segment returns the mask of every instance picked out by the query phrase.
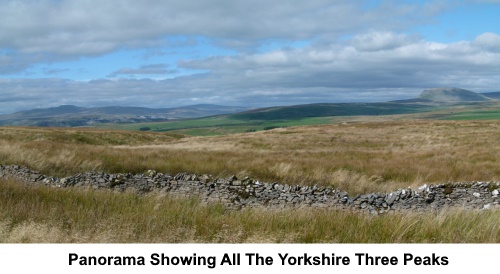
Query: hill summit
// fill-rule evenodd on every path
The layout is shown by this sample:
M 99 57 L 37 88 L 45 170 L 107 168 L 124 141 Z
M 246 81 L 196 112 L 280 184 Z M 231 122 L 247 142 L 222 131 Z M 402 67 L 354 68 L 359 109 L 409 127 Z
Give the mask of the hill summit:
M 418 98 L 432 101 L 437 102 L 468 102 L 487 101 L 492 99 L 481 94 L 468 90 L 457 88 L 435 88 L 433 89 L 428 89 L 423 91 Z

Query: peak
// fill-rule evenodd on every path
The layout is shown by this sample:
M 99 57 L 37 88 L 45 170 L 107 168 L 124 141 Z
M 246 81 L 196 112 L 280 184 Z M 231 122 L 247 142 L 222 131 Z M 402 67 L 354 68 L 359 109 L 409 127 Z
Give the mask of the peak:
M 482 101 L 486 101 L 490 100 L 490 98 L 475 92 L 468 90 L 459 88 L 451 87 L 443 87 L 441 88 L 437 88 L 427 89 L 422 92 L 418 98 L 423 99 L 429 100 L 437 102 L 467 102 Z

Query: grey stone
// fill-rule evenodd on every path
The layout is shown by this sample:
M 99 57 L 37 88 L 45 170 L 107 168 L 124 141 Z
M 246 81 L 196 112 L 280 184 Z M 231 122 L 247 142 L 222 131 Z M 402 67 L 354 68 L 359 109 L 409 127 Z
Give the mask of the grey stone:
M 392 205 L 396 200 L 398 198 L 398 194 L 396 192 L 393 192 L 389 193 L 385 199 L 385 201 L 388 205 Z
M 284 188 L 283 189 L 284 192 L 289 192 L 291 188 L 288 184 L 285 184 Z
M 173 177 L 162 173 L 136 174 L 109 174 L 93 172 L 82 173 L 60 179 L 46 176 L 19 166 L 8 166 L 0 165 L 0 177 L 13 177 L 25 182 L 38 182 L 53 187 L 74 187 L 105 188 L 120 191 L 130 189 L 140 194 L 156 190 L 186 197 L 199 195 L 206 201 L 217 201 L 227 205 L 232 209 L 236 209 L 260 206 L 297 207 L 307 206 L 354 210 L 366 210 L 375 214 L 406 210 L 414 211 L 437 210 L 449 207 L 460 207 L 472 209 L 494 209 L 498 208 L 499 183 L 494 182 L 486 183 L 454 183 L 435 185 L 424 185 L 415 191 L 409 188 L 387 193 L 372 193 L 356 196 L 350 199 L 346 192 L 324 187 L 310 186 L 293 186 L 276 183 L 264 183 L 246 178 L 240 181 L 233 175 L 229 180 L 221 179 L 213 179 L 208 175 L 202 175 L 179 173 Z M 452 190 L 445 193 L 447 188 Z

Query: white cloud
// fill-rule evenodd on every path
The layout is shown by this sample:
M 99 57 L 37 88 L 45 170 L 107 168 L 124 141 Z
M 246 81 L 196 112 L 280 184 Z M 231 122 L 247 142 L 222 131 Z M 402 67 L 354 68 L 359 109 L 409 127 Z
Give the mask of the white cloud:
M 424 40 L 418 36 L 402 34 L 408 27 L 430 22 L 454 1 L 430 1 L 425 4 L 417 4 L 413 1 L 382 1 L 370 9 L 364 5 L 371 1 L 331 0 L 312 0 L 308 1 L 226 0 L 154 0 L 134 1 L 60 0 L 19 1 L 7 0 L 0 7 L 0 75 L 25 71 L 35 64 L 39 64 L 45 74 L 53 76 L 65 71 L 53 68 L 52 63 L 89 56 L 100 55 L 129 48 L 150 48 L 145 53 L 174 51 L 198 39 L 238 49 L 232 56 L 214 56 L 207 58 L 193 55 L 192 59 L 179 61 L 178 68 L 206 71 L 199 74 L 163 80 L 103 79 L 88 81 L 75 81 L 60 79 L 0 79 L 0 111 L 7 112 L 23 109 L 71 104 L 84 106 L 127 105 L 162 107 L 189 104 L 195 102 L 256 106 L 321 102 L 358 101 L 380 101 L 409 98 L 416 95 L 421 89 L 439 86 L 455 86 L 480 91 L 500 90 L 500 36 L 495 33 L 484 33 L 473 40 L 453 43 L 440 43 Z M 171 62 L 149 58 L 152 64 L 136 67 L 123 67 L 112 72 L 108 77 L 163 75 L 176 72 L 160 62 Z M 256 49 L 263 42 L 275 39 L 286 41 L 311 40 L 310 46 L 293 49 L 276 49 L 258 53 Z M 180 37 L 184 45 L 169 42 L 169 36 Z
M 477 41 L 496 39 L 497 35 L 483 34 L 472 42 L 436 43 L 389 33 L 384 33 L 385 37 L 396 38 L 397 46 L 383 46 L 384 50 L 357 49 L 358 40 L 352 39 L 341 44 L 320 45 L 299 49 L 278 50 L 259 54 L 242 54 L 230 57 L 218 57 L 181 62 L 180 67 L 205 70 L 207 73 L 162 80 L 118 80 L 70 81 L 57 79 L 9 80 L 0 80 L 0 109 L 5 112 L 26 108 L 55 106 L 68 103 L 85 106 L 96 105 L 128 105 L 162 107 L 191 104 L 197 102 L 237 105 L 263 106 L 320 102 L 383 101 L 415 97 L 422 89 L 433 87 L 452 86 L 470 89 L 479 92 L 500 90 L 500 62 L 500 52 L 493 51 Z M 121 73 L 144 72 L 150 69 L 167 69 L 161 65 L 153 65 L 128 70 Z M 381 37 L 378 33 L 364 35 L 368 37 Z
M 417 39 L 414 37 L 409 37 L 405 35 L 401 34 L 397 34 L 390 32 L 372 32 L 367 34 L 357 35 L 351 39 L 350 43 L 358 50 L 363 51 L 372 51 L 391 50 L 396 48 L 401 47 L 415 41 Z
M 121 48 L 154 47 L 165 46 L 165 37 L 173 35 L 192 36 L 203 36 L 225 46 L 243 47 L 254 46 L 267 39 L 284 39 L 288 40 L 309 39 L 335 39 L 340 35 L 348 35 L 365 30 L 366 26 L 376 29 L 389 30 L 400 30 L 411 24 L 427 21 L 434 14 L 424 11 L 429 10 L 428 5 L 410 5 L 393 1 L 385 2 L 372 9 L 366 9 L 362 6 L 368 1 L 333 0 L 312 0 L 306 1 L 284 0 L 278 1 L 256 0 L 206 0 L 202 1 L 188 0 L 151 0 L 137 1 L 131 0 L 111 1 L 89 0 L 64 0 L 60 1 L 48 0 L 30 1 L 8 0 L 0 6 L 0 49 L 11 49 L 10 55 L 25 62 L 17 66 L 3 65 L 5 71 L 14 71 L 25 68 L 34 63 L 105 54 Z M 37 54 L 38 59 L 24 57 Z
M 476 46 L 489 50 L 497 52 L 500 52 L 500 35 L 498 35 L 494 33 L 485 33 L 480 35 L 474 40 L 473 44 Z
M 351 100 L 376 100 L 384 96 L 382 90 L 394 89 L 411 91 L 406 97 L 411 97 L 414 91 L 428 87 L 445 86 L 458 86 L 479 91 L 500 90 L 500 79 L 495 76 L 500 74 L 499 53 L 495 53 L 478 46 L 475 42 L 441 43 L 434 43 L 394 34 L 383 34 L 387 37 L 397 37 L 397 44 L 389 41 L 389 45 L 377 42 L 372 44 L 366 43 L 360 50 L 359 39 L 352 39 L 343 45 L 333 44 L 327 47 L 310 47 L 305 49 L 285 50 L 262 54 L 250 54 L 231 57 L 196 60 L 180 64 L 191 69 L 204 69 L 211 72 L 200 79 L 194 79 L 198 84 L 215 89 L 219 87 L 250 89 L 257 87 L 264 89 L 275 90 L 281 88 L 285 90 L 300 90 L 306 93 L 312 89 L 331 89 L 330 98 L 324 94 L 323 100 L 336 101 L 336 91 L 340 89 L 348 93 Z M 359 96 L 360 91 L 375 90 L 369 98 Z M 378 32 L 365 37 L 381 37 Z M 210 81 L 217 78 L 217 82 Z

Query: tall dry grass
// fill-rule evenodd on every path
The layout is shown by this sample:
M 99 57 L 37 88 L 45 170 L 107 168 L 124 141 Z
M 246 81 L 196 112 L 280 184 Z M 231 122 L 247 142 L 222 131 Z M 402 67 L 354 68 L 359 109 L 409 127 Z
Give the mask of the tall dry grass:
M 218 176 L 240 175 L 253 177 L 262 181 L 279 181 L 283 183 L 333 186 L 355 193 L 392 190 L 400 187 L 415 186 L 427 183 L 439 183 L 451 181 L 481 181 L 500 180 L 500 121 L 405 121 L 401 122 L 374 122 L 288 128 L 261 132 L 212 137 L 185 137 L 163 133 L 107 131 L 84 129 L 10 128 L 0 128 L 0 163 L 24 165 L 49 175 L 64 176 L 90 170 L 109 172 L 126 172 L 139 173 L 152 168 L 165 173 L 187 172 L 212 174 Z
M 171 243 L 184 242 L 223 243 L 262 242 L 334 243 L 423 243 L 469 242 L 480 243 L 500 243 L 500 211 L 456 211 L 431 214 L 396 214 L 380 216 L 374 216 L 343 211 L 312 209 L 273 211 L 258 210 L 228 211 L 220 204 L 203 205 L 196 199 L 183 199 L 160 195 L 139 196 L 127 193 L 115 193 L 108 191 L 82 191 L 82 189 L 58 189 L 29 185 L 13 181 L 0 180 L 0 242 L 47 242 L 54 243 L 93 242 L 157 242 Z

